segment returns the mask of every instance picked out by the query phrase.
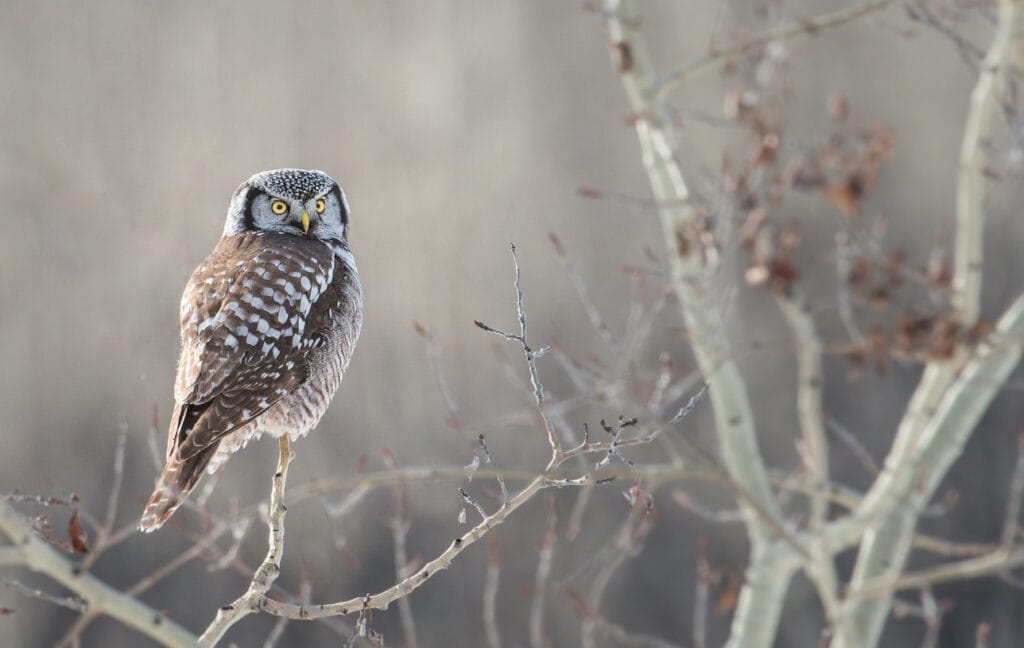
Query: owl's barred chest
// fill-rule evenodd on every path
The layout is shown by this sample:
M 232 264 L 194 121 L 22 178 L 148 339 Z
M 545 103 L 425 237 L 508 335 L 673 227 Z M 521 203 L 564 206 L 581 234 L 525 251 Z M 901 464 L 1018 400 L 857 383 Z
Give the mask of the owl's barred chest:
M 332 287 L 324 296 L 326 310 L 322 322 L 316 323 L 316 332 L 309 339 L 310 345 L 306 352 L 307 378 L 294 392 L 284 397 L 255 424 L 256 432 L 266 432 L 276 437 L 288 432 L 295 439 L 316 425 L 327 409 L 342 380 L 361 330 L 362 316 L 362 293 L 357 274 L 352 271 L 333 283 Z
M 293 392 L 285 396 L 267 412 L 260 423 L 268 432 L 277 435 L 276 427 L 290 431 L 295 437 L 303 434 L 316 424 L 322 416 L 339 386 L 361 331 L 362 317 L 362 290 L 351 254 L 345 249 L 334 250 L 333 266 L 329 282 L 311 307 L 306 320 L 304 334 L 301 340 L 305 379 Z

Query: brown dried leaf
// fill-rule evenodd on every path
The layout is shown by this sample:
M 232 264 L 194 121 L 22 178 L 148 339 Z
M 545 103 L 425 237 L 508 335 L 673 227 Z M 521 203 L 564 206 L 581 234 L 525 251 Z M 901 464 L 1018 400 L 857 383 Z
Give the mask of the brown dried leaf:
M 847 277 L 847 283 L 853 288 L 858 289 L 862 289 L 870 276 L 872 268 L 870 262 L 863 257 L 857 256 L 852 259 L 849 271 Z
M 90 549 L 88 534 L 76 508 L 72 513 L 68 526 L 68 534 L 70 541 L 71 548 L 78 553 L 88 553 Z
M 565 256 L 565 252 L 564 248 L 560 239 L 557 235 L 553 233 L 549 233 L 548 237 L 554 248 L 559 256 Z
M 922 316 L 911 313 L 899 313 L 897 320 L 895 339 L 897 346 L 905 352 L 909 352 L 921 345 L 925 337 L 929 334 L 934 318 L 927 316 Z
M 632 51 L 630 44 L 624 41 L 620 41 L 610 45 L 612 52 L 612 56 L 617 68 L 620 73 L 625 73 L 629 72 L 633 69 L 634 61 Z
M 722 587 L 717 597 L 714 609 L 714 613 L 720 616 L 731 612 L 735 607 L 738 601 L 742 583 L 742 578 L 736 571 L 728 571 L 725 576 Z
M 354 468 L 354 472 L 357 474 L 360 474 L 364 472 L 370 456 L 364 453 L 357 457 Z
M 929 356 L 934 359 L 946 359 L 950 358 L 954 355 L 958 340 L 959 324 L 954 320 L 945 316 L 945 318 L 939 319 L 934 328 L 928 349 Z
M 831 184 L 825 190 L 824 197 L 847 216 L 853 218 L 860 216 L 860 204 L 865 192 L 864 179 L 860 173 L 854 172 L 842 180 Z

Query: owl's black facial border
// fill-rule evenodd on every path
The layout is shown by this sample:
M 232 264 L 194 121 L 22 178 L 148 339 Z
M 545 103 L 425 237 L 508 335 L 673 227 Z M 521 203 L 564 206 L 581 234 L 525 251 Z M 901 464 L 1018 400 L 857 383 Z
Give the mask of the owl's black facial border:
M 255 199 L 258 194 L 266 194 L 254 186 L 249 186 L 246 191 L 243 201 L 244 206 L 242 223 L 244 231 L 253 231 L 256 229 L 253 211 L 254 203 Z

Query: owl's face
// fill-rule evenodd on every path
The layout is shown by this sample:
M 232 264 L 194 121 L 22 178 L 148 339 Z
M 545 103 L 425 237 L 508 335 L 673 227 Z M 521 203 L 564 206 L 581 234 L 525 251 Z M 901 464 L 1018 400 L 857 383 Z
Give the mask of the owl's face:
M 255 174 L 236 190 L 229 207 L 224 235 L 233 235 L 245 232 L 273 232 L 325 240 L 346 241 L 348 221 L 348 205 L 341 187 L 329 176 L 318 170 L 280 169 Z

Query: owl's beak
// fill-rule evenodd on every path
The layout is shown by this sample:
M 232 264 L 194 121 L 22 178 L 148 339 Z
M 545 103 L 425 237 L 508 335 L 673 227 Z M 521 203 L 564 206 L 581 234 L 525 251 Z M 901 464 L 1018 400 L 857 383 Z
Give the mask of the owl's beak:
M 310 226 L 310 218 L 308 212 L 304 211 L 301 217 L 301 221 L 304 233 L 308 234 Z

